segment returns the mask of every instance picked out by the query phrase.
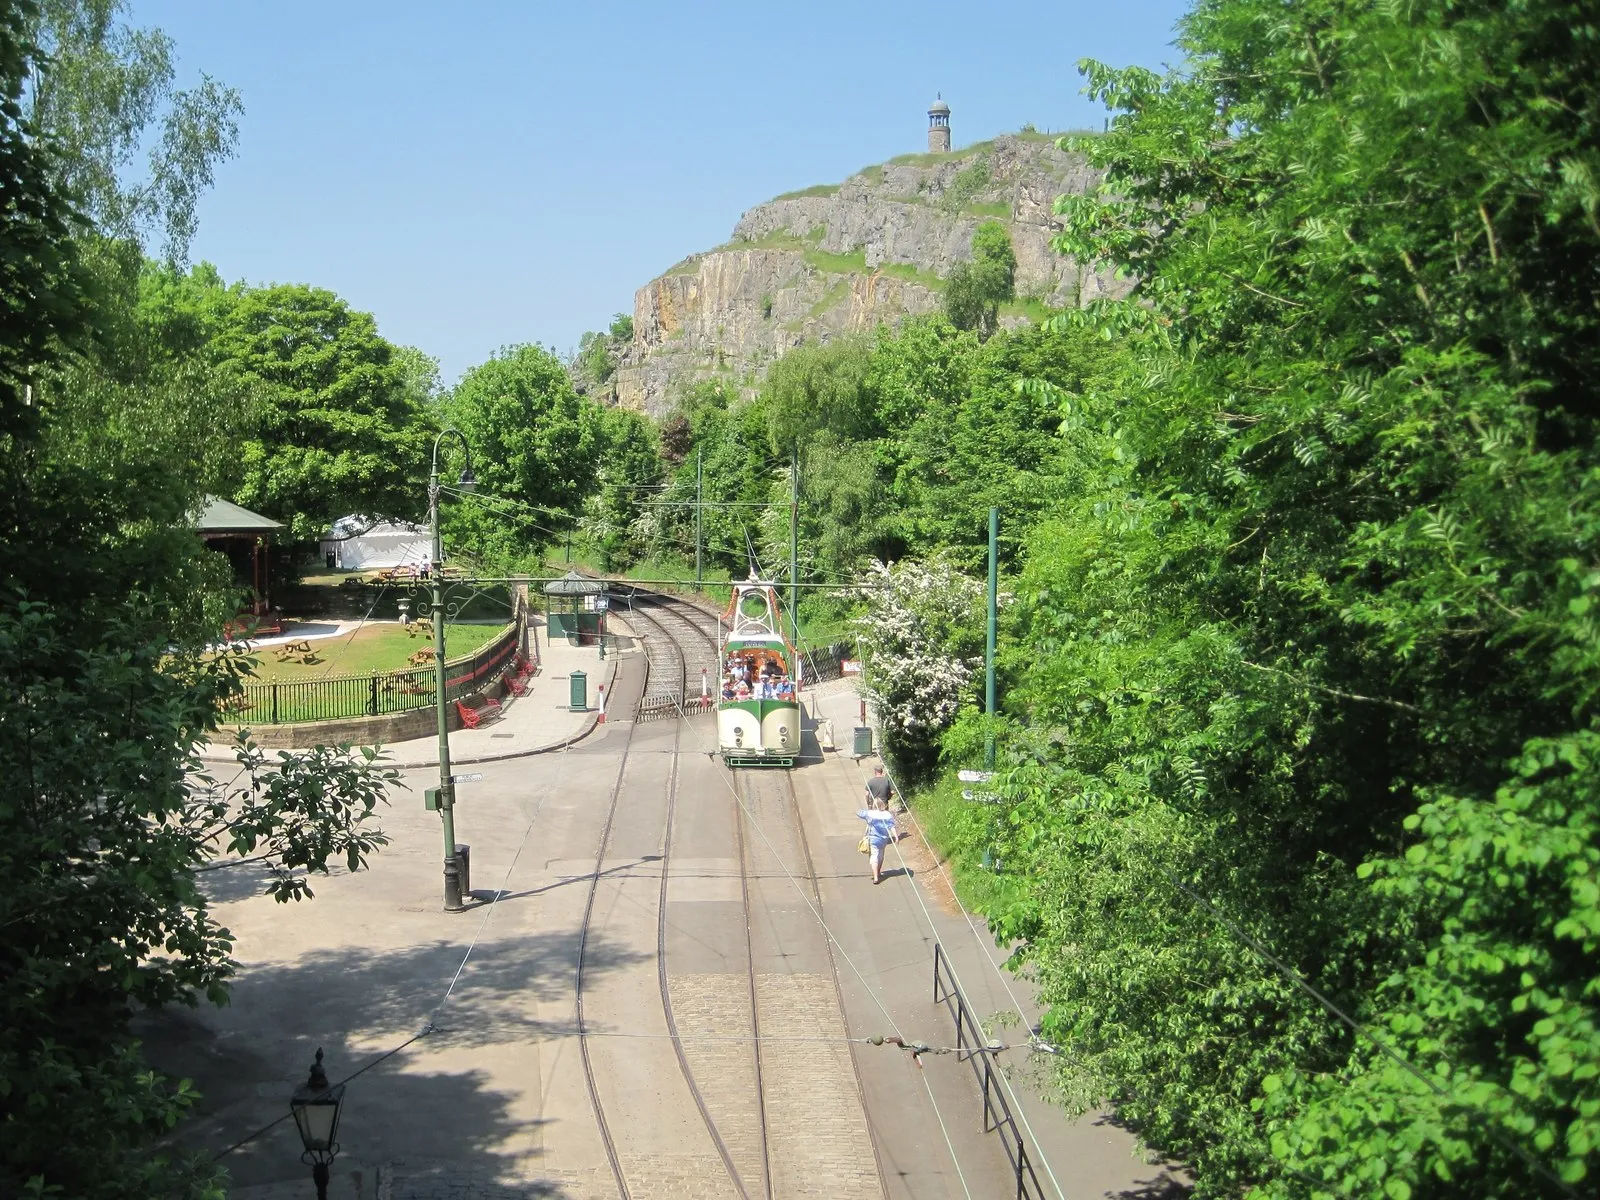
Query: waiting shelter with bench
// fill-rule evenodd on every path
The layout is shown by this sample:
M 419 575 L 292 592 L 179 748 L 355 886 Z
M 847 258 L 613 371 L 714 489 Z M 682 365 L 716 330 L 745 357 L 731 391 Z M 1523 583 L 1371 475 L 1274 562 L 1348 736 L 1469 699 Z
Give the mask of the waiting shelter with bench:
M 583 646 L 599 644 L 605 633 L 606 599 L 607 585 L 605 581 L 592 579 L 572 571 L 543 585 L 547 600 L 547 634 L 549 638 L 566 637 L 570 644 Z

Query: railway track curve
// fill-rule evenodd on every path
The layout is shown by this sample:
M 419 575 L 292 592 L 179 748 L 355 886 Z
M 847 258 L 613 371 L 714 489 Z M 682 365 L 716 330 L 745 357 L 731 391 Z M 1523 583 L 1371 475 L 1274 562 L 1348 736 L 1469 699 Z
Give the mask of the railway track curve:
M 586 970 L 600 884 L 604 872 L 639 722 L 656 717 L 682 717 L 695 710 L 708 711 L 688 689 L 698 683 L 700 668 L 716 669 L 719 657 L 713 614 L 680 598 L 632 592 L 626 619 L 642 637 L 646 677 L 634 725 L 629 728 L 612 785 L 580 926 L 575 985 L 578 1042 L 589 1099 L 618 1196 L 630 1200 L 636 1195 L 619 1141 L 619 1132 L 608 1118 L 585 1008 Z M 684 721 L 677 720 L 670 738 L 665 817 L 661 828 L 656 923 L 657 982 L 663 1017 L 683 1082 L 734 1192 L 745 1200 L 772 1197 L 772 1186 L 762 1069 L 754 953 L 750 943 L 750 892 L 745 845 L 737 823 L 740 892 L 744 915 L 744 992 L 748 997 L 747 1026 L 755 1087 L 751 1100 L 757 1116 L 757 1152 L 742 1170 L 686 1053 L 669 984 L 668 963 L 668 892 L 673 870 L 674 832 L 677 823 Z

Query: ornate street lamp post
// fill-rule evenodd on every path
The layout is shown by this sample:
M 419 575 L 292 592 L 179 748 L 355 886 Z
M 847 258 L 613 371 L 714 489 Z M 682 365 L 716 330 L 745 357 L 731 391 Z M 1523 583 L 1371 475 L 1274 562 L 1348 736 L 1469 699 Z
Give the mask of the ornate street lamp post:
M 477 486 L 470 459 L 470 444 L 458 429 L 447 427 L 435 438 L 429 481 L 429 504 L 431 539 L 430 578 L 434 641 L 436 722 L 437 726 L 439 776 L 438 805 L 442 821 L 444 844 L 444 906 L 447 911 L 460 911 L 464 908 L 459 860 L 453 820 L 453 788 L 448 731 L 445 619 L 442 571 L 442 542 L 439 520 L 439 449 L 444 436 L 453 434 L 460 441 L 468 459 L 457 486 L 464 491 L 471 491 Z
M 302 1161 L 312 1166 L 318 1200 L 327 1200 L 330 1166 L 340 1149 L 336 1139 L 345 1085 L 341 1084 L 330 1087 L 322 1064 L 323 1050 L 318 1048 L 307 1083 L 295 1091 L 289 1103 L 304 1147 Z

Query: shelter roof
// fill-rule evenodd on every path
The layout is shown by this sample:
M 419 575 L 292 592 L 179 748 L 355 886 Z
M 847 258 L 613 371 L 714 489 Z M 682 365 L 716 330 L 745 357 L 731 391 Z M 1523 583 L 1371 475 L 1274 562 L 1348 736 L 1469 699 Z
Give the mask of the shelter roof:
M 570 571 L 563 576 L 544 585 L 546 595 L 565 596 L 596 595 L 605 593 L 609 588 L 605 581 L 588 578 L 575 571 Z
M 284 528 L 283 524 L 272 519 L 215 496 L 207 496 L 195 524 L 196 531 L 203 535 L 223 535 L 228 534 L 269 535 Z

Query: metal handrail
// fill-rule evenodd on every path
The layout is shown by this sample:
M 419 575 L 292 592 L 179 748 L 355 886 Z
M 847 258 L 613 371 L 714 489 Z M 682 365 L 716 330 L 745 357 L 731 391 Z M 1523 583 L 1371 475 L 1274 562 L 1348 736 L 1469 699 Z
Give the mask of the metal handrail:
M 998 1132 L 1015 1179 L 1017 1200 L 1048 1200 L 1029 1159 L 1025 1142 L 1003 1092 L 994 1079 L 994 1055 L 988 1052 L 988 1043 L 960 989 L 940 943 L 936 940 L 934 948 L 933 1001 L 946 1007 L 955 1024 L 957 1057 L 971 1064 L 982 1093 L 984 1132 Z

